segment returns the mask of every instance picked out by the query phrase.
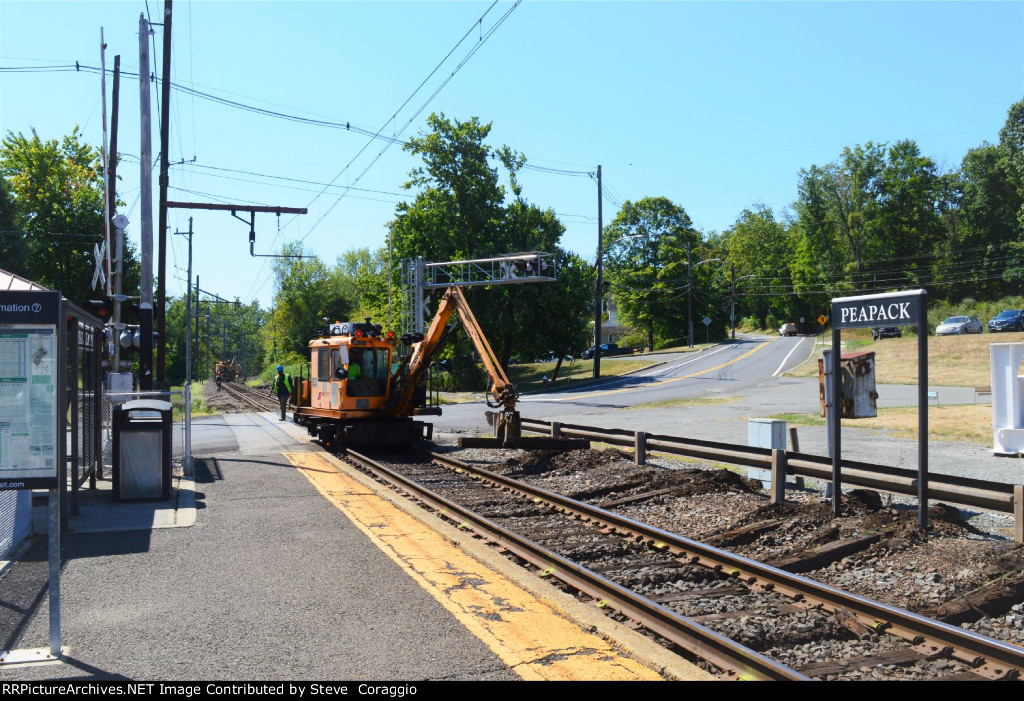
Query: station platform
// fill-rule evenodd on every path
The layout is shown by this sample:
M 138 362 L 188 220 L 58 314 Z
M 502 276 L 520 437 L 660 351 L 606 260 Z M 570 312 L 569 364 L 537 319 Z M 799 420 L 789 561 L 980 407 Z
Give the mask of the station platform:
M 63 655 L 56 661 L 0 665 L 0 682 L 65 680 L 198 681 L 559 681 L 710 680 L 710 676 L 637 633 L 510 562 L 492 549 L 419 508 L 405 502 L 312 443 L 302 428 L 268 414 L 229 414 L 195 419 L 193 426 L 194 475 L 176 475 L 170 499 L 164 502 L 112 502 L 109 481 L 81 493 L 81 508 L 62 535 L 61 620 Z M 48 647 L 47 538 L 36 535 L 0 570 L 0 651 Z

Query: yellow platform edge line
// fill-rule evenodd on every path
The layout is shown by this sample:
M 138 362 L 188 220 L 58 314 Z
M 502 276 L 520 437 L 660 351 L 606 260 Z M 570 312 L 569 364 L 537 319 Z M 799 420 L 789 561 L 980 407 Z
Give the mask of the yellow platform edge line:
M 513 670 L 527 680 L 570 681 L 713 680 L 713 675 L 663 650 L 660 646 L 541 582 L 529 583 L 527 573 L 442 521 L 394 499 L 373 482 L 328 454 L 309 452 L 287 452 L 283 455 L 334 505 L 381 550 Z M 559 595 L 567 601 L 552 604 Z M 629 638 L 628 650 L 620 640 Z

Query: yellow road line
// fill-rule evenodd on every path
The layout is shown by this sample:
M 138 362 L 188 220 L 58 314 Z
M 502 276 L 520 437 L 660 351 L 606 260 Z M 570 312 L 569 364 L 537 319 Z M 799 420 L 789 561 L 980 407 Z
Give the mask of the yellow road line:
M 748 352 L 731 360 L 713 367 L 686 375 L 643 385 L 639 387 L 629 387 L 581 395 L 572 397 L 575 399 L 582 399 L 607 395 L 640 389 L 646 389 L 676 382 L 713 372 L 733 364 L 749 357 L 769 344 L 774 340 L 769 340 L 759 345 Z
M 314 486 L 317 490 L 347 516 L 365 535 L 510 667 L 526 680 L 659 680 L 663 677 L 620 652 L 602 637 L 584 631 L 554 608 L 463 552 L 456 545 L 337 468 L 317 453 L 283 453 Z M 703 672 L 694 668 L 694 678 L 709 679 Z

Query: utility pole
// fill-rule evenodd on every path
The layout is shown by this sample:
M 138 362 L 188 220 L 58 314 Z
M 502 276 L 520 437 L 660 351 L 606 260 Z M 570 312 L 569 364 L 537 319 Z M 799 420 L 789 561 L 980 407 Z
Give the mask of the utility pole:
M 120 54 L 114 57 L 114 68 L 112 97 L 110 152 L 108 158 L 108 181 L 109 196 L 107 204 L 107 222 L 118 222 L 116 215 L 117 164 L 118 158 L 117 144 L 119 113 Z M 120 372 L 120 352 L 121 348 L 119 340 L 121 315 L 121 303 L 119 299 L 122 292 L 123 251 L 124 227 L 115 225 L 116 231 L 116 241 L 112 243 L 114 247 L 111 253 L 115 256 L 112 274 L 112 290 L 114 294 L 113 322 L 114 362 L 112 372 Z
M 598 164 L 597 171 L 598 195 L 598 242 L 596 262 L 596 287 L 595 314 L 594 356 L 593 379 L 599 379 L 600 375 L 601 343 L 602 332 L 603 302 L 604 295 L 603 284 L 603 231 L 602 208 L 603 201 L 602 182 L 602 167 Z
M 211 315 L 207 313 L 206 318 L 206 361 L 204 379 L 209 379 L 210 375 L 210 329 Z
M 158 339 L 157 348 L 157 380 L 165 381 L 166 314 L 165 293 L 166 263 L 167 208 L 168 173 L 170 80 L 171 58 L 172 0 L 165 0 L 164 18 L 162 80 L 161 129 L 161 142 L 159 188 L 158 265 L 157 293 L 155 310 L 157 322 Z
M 153 244 L 151 120 L 149 76 L 150 72 L 148 48 L 150 29 L 145 17 L 140 12 L 139 33 L 140 65 L 139 76 L 141 119 L 141 156 L 140 161 L 141 243 L 140 319 L 140 369 L 139 386 L 142 391 L 151 391 L 153 387 Z
M 199 317 L 199 276 L 196 274 L 195 285 L 195 311 L 193 317 L 195 321 L 195 330 L 194 337 L 195 348 L 193 357 L 196 365 L 195 370 L 195 375 L 199 376 L 199 340 L 200 336 Z
M 688 347 L 693 349 L 692 298 L 692 283 L 693 277 L 692 273 L 691 252 L 691 244 L 687 243 L 688 286 Z
M 101 26 L 101 39 L 100 43 L 101 63 L 102 134 L 103 178 L 104 201 L 108 208 L 111 198 L 110 194 L 109 171 L 110 156 L 108 146 L 106 87 L 105 56 L 106 44 L 104 40 L 104 31 Z M 110 217 L 106 217 L 104 223 L 105 258 L 106 264 L 106 283 L 105 287 L 106 295 L 110 297 L 112 290 L 112 282 L 111 278 L 112 268 L 110 263 L 112 255 L 111 237 L 110 233 L 111 225 Z
M 188 242 L 188 273 L 186 304 L 186 335 L 185 339 L 186 353 L 186 378 L 184 390 L 185 404 L 185 420 L 187 426 L 191 427 L 191 390 L 192 376 L 191 327 L 192 264 L 192 219 L 190 216 L 189 221 Z M 191 441 L 191 430 L 185 430 L 185 437 L 186 442 L 185 451 L 185 465 L 186 475 L 193 475 Z
M 392 259 L 393 237 L 393 221 L 388 223 L 389 234 L 388 239 L 388 300 L 388 330 L 392 330 L 392 292 L 393 276 Z
M 731 287 L 732 291 L 731 298 L 731 310 L 730 314 L 731 328 L 731 340 L 735 340 L 735 304 L 736 288 L 735 265 L 730 262 L 731 276 Z
M 186 301 L 186 387 L 190 386 L 192 379 L 192 334 L 191 330 L 192 308 L 192 251 L 193 221 L 191 216 L 189 219 L 189 229 L 187 233 L 188 239 L 188 274 Z M 186 235 L 181 232 L 176 232 L 176 235 Z

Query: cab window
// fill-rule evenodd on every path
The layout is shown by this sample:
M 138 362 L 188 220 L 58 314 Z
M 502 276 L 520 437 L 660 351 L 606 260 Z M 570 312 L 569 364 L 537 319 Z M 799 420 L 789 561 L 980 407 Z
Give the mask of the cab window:
M 389 348 L 374 348 L 358 349 L 350 349 L 349 376 L 346 391 L 346 396 L 361 397 L 384 396 L 386 392 L 390 358 Z

